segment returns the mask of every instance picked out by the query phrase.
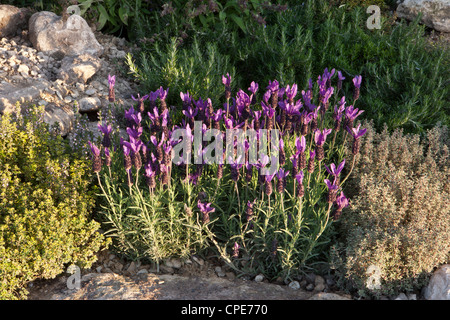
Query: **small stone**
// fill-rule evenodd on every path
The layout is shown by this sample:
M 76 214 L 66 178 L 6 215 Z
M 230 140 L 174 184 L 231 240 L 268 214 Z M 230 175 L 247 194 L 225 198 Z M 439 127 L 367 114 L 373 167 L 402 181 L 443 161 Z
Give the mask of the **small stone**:
M 316 276 L 315 279 L 315 286 L 314 290 L 320 292 L 324 290 L 325 288 L 325 282 L 324 278 L 320 276 Z
M 300 288 L 300 283 L 297 281 L 293 281 L 289 283 L 289 288 L 291 288 L 293 290 L 299 290 Z
M 411 294 L 411 293 L 407 295 L 409 301 L 410 300 L 417 300 L 417 295 L 415 294 Z
M 127 271 L 131 274 L 137 273 L 136 272 L 136 266 L 134 261 L 132 261 L 127 269 Z
M 146 269 L 142 269 L 138 271 L 137 274 L 139 275 L 144 274 L 148 274 L 148 270 Z
M 172 274 L 174 273 L 174 269 L 171 267 L 169 267 L 163 264 L 164 265 L 160 265 L 160 271 L 163 273 L 167 273 Z
M 25 65 L 21 64 L 21 66 L 20 64 L 17 71 L 20 73 L 23 73 L 28 74 L 29 70 L 29 67 Z
M 66 96 L 64 99 L 65 104 L 66 103 L 68 103 L 72 102 L 72 98 L 70 96 Z
M 313 291 L 314 289 L 314 285 L 310 283 L 310 284 L 307 285 L 306 288 L 307 291 Z
M 102 266 L 98 266 L 96 269 L 97 274 L 98 273 L 101 273 L 101 270 L 104 268 Z
M 255 278 L 255 280 L 254 278 L 255 282 L 262 282 L 264 280 L 264 276 L 262 274 L 258 274 Z
M 97 91 L 96 89 L 91 88 L 87 90 L 86 89 L 85 94 L 86 94 L 90 96 L 95 94 Z
M 215 273 L 216 273 L 218 277 L 225 277 L 226 274 L 223 272 L 221 267 L 220 266 L 216 266 L 218 267 L 215 267 Z
M 204 260 L 198 257 L 194 256 L 192 256 L 192 259 L 197 263 L 202 266 L 204 265 Z
M 408 300 L 408 298 L 405 293 L 401 293 L 393 300 Z

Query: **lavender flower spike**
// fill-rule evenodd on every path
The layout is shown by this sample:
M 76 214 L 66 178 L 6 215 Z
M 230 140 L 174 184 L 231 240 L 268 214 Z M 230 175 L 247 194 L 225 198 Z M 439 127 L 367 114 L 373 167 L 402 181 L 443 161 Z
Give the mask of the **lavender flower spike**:
M 115 75 L 111 76 L 112 75 L 108 75 L 109 94 L 108 98 L 110 102 L 114 102 L 115 100 L 115 91 L 114 93 L 115 79 L 116 81 Z
M 199 199 L 197 205 L 203 215 L 203 223 L 207 223 L 210 221 L 209 216 L 210 213 L 215 212 L 215 208 L 211 208 L 211 203 L 202 203 Z
M 348 206 L 349 205 L 349 201 L 348 200 L 345 196 L 343 192 L 341 192 L 339 196 L 336 199 L 337 208 L 333 215 L 333 219 L 335 220 L 339 219 L 340 216 L 342 212 L 342 209 Z
M 321 131 L 316 129 L 314 138 L 316 145 L 321 146 L 323 146 L 326 140 L 326 137 L 331 133 L 332 129 L 325 129 Z
M 104 147 L 110 148 L 111 146 L 110 133 L 111 135 L 112 130 L 112 126 L 110 125 L 101 125 L 99 122 L 98 127 L 98 128 L 103 134 L 104 135 L 102 144 L 103 144 Z
M 101 166 L 102 164 L 100 154 L 100 149 L 94 144 L 89 141 L 88 141 L 91 151 L 93 155 L 93 170 L 96 174 L 97 173 L 101 171 Z
M 339 175 L 341 171 L 342 171 L 345 164 L 345 159 L 338 165 L 337 169 L 334 163 L 331 164 L 330 167 L 329 167 L 325 165 L 326 169 L 330 175 L 336 176 L 335 177 Z
M 329 191 L 328 193 L 327 202 L 331 204 L 332 203 L 336 201 L 337 193 L 339 186 L 333 182 L 332 184 L 331 181 L 327 179 L 324 179 L 324 183 L 325 182 L 327 186 Z

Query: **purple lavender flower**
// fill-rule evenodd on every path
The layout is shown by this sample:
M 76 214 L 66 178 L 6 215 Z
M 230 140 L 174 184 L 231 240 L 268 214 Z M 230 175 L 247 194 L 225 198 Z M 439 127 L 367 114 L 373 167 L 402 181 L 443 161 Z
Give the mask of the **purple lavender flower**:
M 88 141 L 93 157 L 93 172 L 96 173 L 100 172 L 102 164 L 100 154 L 100 149 L 94 144 L 89 141 Z
M 367 129 L 360 129 L 361 125 L 360 123 L 357 127 L 358 128 L 353 128 L 350 130 L 351 129 L 347 127 L 347 131 L 351 134 L 352 134 L 353 138 L 354 138 L 352 148 L 352 153 L 355 157 L 359 152 L 360 146 L 360 138 L 366 133 Z
M 360 89 L 362 78 L 362 77 L 363 76 L 359 75 L 355 77 L 354 77 L 352 81 L 353 81 L 355 87 L 354 91 L 353 100 L 356 101 L 359 97 L 360 93 Z
M 336 199 L 337 208 L 333 215 L 333 219 L 336 220 L 340 218 L 343 208 L 347 207 L 349 205 L 349 201 L 348 200 L 345 196 L 342 190 L 340 194 Z
M 317 146 L 323 146 L 326 140 L 326 137 L 331 133 L 332 129 L 325 129 L 321 131 L 319 130 L 317 130 L 315 131 L 314 140 Z
M 355 119 L 361 114 L 365 111 L 363 110 L 359 111 L 359 109 L 353 107 L 355 106 L 351 105 L 345 110 L 346 119 L 345 126 L 350 128 L 351 129 L 353 128 L 353 124 Z
M 109 75 L 108 75 L 109 94 L 108 98 L 110 102 L 114 102 L 115 100 L 115 95 L 114 88 L 116 79 L 114 74 L 113 76 Z
M 134 128 L 127 127 L 126 130 L 129 136 L 130 137 L 136 140 L 138 140 L 142 134 L 143 133 L 143 129 L 142 127 L 136 128 L 138 129 Z
M 362 76 L 360 75 L 356 76 L 352 79 L 352 80 L 354 84 L 354 85 L 356 88 L 360 88 L 361 83 L 362 79 Z
M 345 96 L 343 96 L 340 101 L 341 102 L 338 102 L 339 107 L 337 106 L 334 107 L 333 120 L 334 118 L 335 122 L 334 130 L 339 132 L 343 114 L 345 109 Z
M 316 154 L 315 150 L 311 150 L 310 153 L 310 155 L 308 163 L 308 171 L 309 173 L 313 173 L 315 168 L 315 161 L 314 163 L 315 154 Z
M 265 194 L 269 196 L 271 195 L 273 191 L 272 184 L 272 180 L 275 175 L 276 174 L 271 174 L 273 175 L 266 175 L 265 178 Z
M 247 89 L 251 92 L 252 92 L 253 95 L 256 95 L 256 91 L 257 92 L 259 87 L 258 83 L 257 83 L 253 81 L 252 81 L 249 88 Z
M 98 128 L 103 134 L 103 140 L 102 145 L 105 147 L 110 148 L 111 146 L 111 142 L 110 135 L 112 131 L 112 127 L 110 124 L 106 125 L 101 125 L 99 122 L 98 127 Z
M 139 152 L 142 144 L 142 141 L 138 140 L 136 140 L 132 137 L 130 137 L 130 142 L 126 141 L 123 141 L 123 145 L 127 147 L 131 152 L 131 158 L 132 162 L 136 168 L 136 169 L 140 169 L 142 165 L 141 157 Z
M 224 84 L 225 88 L 225 97 L 228 101 L 230 99 L 231 95 L 231 78 L 228 72 L 226 75 L 227 76 L 222 76 L 222 83 Z
M 274 80 L 273 82 L 269 80 L 269 86 L 267 86 L 267 89 L 271 90 L 271 92 L 277 92 L 279 89 L 279 84 L 277 80 Z
M 213 208 L 211 207 L 211 203 L 202 203 L 199 199 L 197 205 L 200 211 L 203 215 L 203 223 L 209 223 L 210 219 L 209 214 L 213 212 L 215 212 L 215 208 Z
M 152 189 L 156 187 L 156 182 L 155 177 L 156 173 L 152 168 L 151 164 L 146 164 L 144 167 L 145 171 L 146 183 L 149 188 Z
M 285 187 L 285 178 L 289 175 L 289 171 L 284 171 L 286 170 L 282 168 L 281 167 L 277 173 L 276 172 L 277 178 L 277 192 L 281 194 L 284 193 Z
M 324 181 L 326 184 L 328 188 L 328 194 L 327 201 L 328 203 L 332 203 L 336 200 L 337 192 L 339 186 L 333 182 L 333 183 L 329 180 L 328 179 L 324 179 Z
M 229 73 L 227 73 L 226 76 L 222 76 L 222 83 L 226 86 L 230 86 L 231 84 L 231 75 L 230 77 Z
M 132 94 L 131 96 L 134 101 L 138 101 L 138 108 L 139 112 L 144 112 L 144 100 L 148 99 L 149 95 L 144 95 L 142 98 L 138 92 L 138 96 L 136 99 Z
M 191 104 L 192 100 L 189 94 L 189 92 L 186 93 L 180 92 L 180 96 L 183 102 L 183 110 L 187 110 L 187 109 Z
M 301 136 L 296 138 L 296 142 L 295 142 L 297 150 L 297 155 L 304 152 L 306 149 L 306 141 L 305 136 Z
M 304 177 L 304 172 L 302 171 L 300 171 L 295 177 L 298 183 L 298 187 L 297 196 L 298 197 L 300 198 L 304 196 L 304 187 L 303 183 Z
M 297 94 L 298 89 L 297 84 L 293 84 L 291 88 L 289 85 L 286 88 L 285 92 L 288 99 L 291 104 L 293 103 L 294 99 Z
M 345 164 L 345 159 L 336 167 L 334 163 L 331 164 L 330 167 L 329 167 L 325 165 L 325 167 L 328 173 L 334 177 L 334 183 L 338 185 L 339 185 L 339 175 L 343 169 Z
M 331 163 L 330 167 L 329 167 L 325 165 L 326 169 L 329 174 L 334 176 L 334 177 L 338 176 L 343 169 L 343 168 L 345 164 L 345 159 L 336 167 L 334 163 Z
M 161 111 L 163 112 L 168 109 L 167 108 L 166 98 L 167 98 L 169 92 L 169 88 L 166 89 L 168 90 L 164 90 L 162 86 L 161 86 L 159 90 L 159 96 L 161 103 Z
M 345 77 L 343 76 L 341 71 L 336 72 L 338 73 L 338 78 L 337 89 L 338 93 L 342 88 L 342 81 L 345 80 Z
M 330 129 L 325 129 L 321 131 L 320 130 L 316 130 L 315 133 L 314 138 L 316 145 L 316 152 L 317 160 L 320 161 L 324 159 L 324 149 L 323 147 L 326 140 L 327 135 L 331 133 L 332 130 Z

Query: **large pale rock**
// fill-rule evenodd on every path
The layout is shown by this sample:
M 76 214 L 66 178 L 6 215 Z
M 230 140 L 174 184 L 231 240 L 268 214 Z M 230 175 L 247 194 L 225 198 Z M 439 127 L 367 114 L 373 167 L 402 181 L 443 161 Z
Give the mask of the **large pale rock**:
M 414 20 L 418 16 L 419 12 L 422 12 L 421 22 L 427 26 L 441 32 L 450 32 L 450 0 L 405 0 L 401 3 L 400 3 L 396 10 L 398 17 L 407 19 L 408 20 Z
M 0 83 L 0 113 L 12 112 L 17 102 L 21 104 L 39 99 L 42 92 L 47 88 L 51 86 L 51 83 L 43 79 L 35 80 L 30 83 L 20 83 L 16 84 L 8 83 Z
M 50 126 L 58 122 L 60 131 L 58 133 L 62 136 L 66 136 L 72 129 L 73 124 L 74 120 L 74 113 L 70 107 L 66 106 L 60 107 L 62 106 L 57 106 L 53 104 L 49 104 L 45 107 L 44 122 L 48 123 Z
M 11 37 L 16 36 L 17 32 L 27 28 L 27 21 L 30 16 L 30 12 L 26 9 L 22 9 L 15 7 L 11 5 L 0 5 L 0 38 L 5 37 Z
M 29 20 L 29 38 L 34 47 L 38 50 L 53 55 L 74 56 L 87 53 L 96 56 L 100 56 L 103 52 L 104 48 L 99 43 L 86 21 L 80 15 L 70 15 L 65 22 L 60 16 L 51 12 L 43 11 L 33 14 Z
M 434 272 L 427 287 L 425 289 L 424 295 L 425 299 L 430 300 L 450 300 L 450 264 L 445 264 L 447 265 L 443 265 Z
M 67 56 L 62 59 L 61 63 L 61 67 L 58 73 L 58 78 L 64 80 L 68 84 L 74 84 L 78 82 L 82 82 L 85 83 L 100 69 L 101 65 L 99 58 L 93 55 L 85 53 L 80 55 L 74 56 Z

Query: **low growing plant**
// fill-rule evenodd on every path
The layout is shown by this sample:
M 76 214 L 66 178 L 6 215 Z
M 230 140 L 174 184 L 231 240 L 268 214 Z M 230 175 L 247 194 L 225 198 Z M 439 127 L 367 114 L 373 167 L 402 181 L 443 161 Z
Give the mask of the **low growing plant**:
M 25 285 L 32 280 L 53 278 L 64 271 L 68 264 L 76 264 L 80 267 L 89 267 L 96 259 L 95 253 L 108 244 L 98 231 L 100 224 L 92 220 L 90 216 L 94 203 L 94 195 L 90 188 L 89 162 L 82 159 L 73 159 L 61 137 L 52 133 L 47 125 L 42 121 L 43 107 L 27 109 L 23 117 L 18 109 L 15 114 L 6 114 L 0 117 L 0 299 L 25 298 L 27 293 Z
M 356 163 L 354 172 L 346 187 L 353 191 L 351 195 L 351 203 L 337 226 L 341 237 L 338 245 L 334 249 L 335 266 L 342 287 L 355 292 L 362 297 L 385 295 L 396 295 L 400 292 L 410 292 L 421 289 L 426 283 L 431 272 L 441 264 L 448 263 L 450 256 L 450 197 L 449 181 L 450 177 L 450 143 L 448 127 L 438 125 L 427 131 L 427 135 L 422 139 L 417 135 L 406 135 L 399 129 L 390 134 L 386 128 L 380 133 L 375 131 L 372 124 L 368 123 L 364 125 L 368 130 L 361 142 L 361 156 Z
M 104 136 L 101 146 L 90 142 L 93 160 L 93 169 L 97 176 L 103 200 L 101 218 L 107 234 L 114 238 L 114 248 L 118 253 L 134 259 L 148 259 L 157 263 L 174 255 L 184 257 L 203 249 L 213 248 L 226 263 L 241 274 L 262 273 L 271 278 L 282 277 L 290 279 L 325 262 L 332 234 L 332 224 L 346 205 L 346 198 L 342 191 L 342 185 L 351 173 L 358 153 L 358 143 L 365 130 L 352 124 L 362 112 L 353 106 L 359 98 L 361 77 L 354 77 L 353 104 L 347 107 L 342 88 L 342 74 L 333 70 L 318 77 L 316 86 L 311 79 L 307 90 L 300 93 L 296 84 L 283 87 L 274 79 L 265 90 L 254 81 L 246 91 L 241 89 L 232 97 L 232 77 L 228 74 L 222 77 L 224 95 L 221 108 L 214 108 L 211 99 L 194 98 L 188 93 L 181 92 L 183 120 L 176 122 L 166 100 L 169 89 L 159 89 L 136 99 L 138 104 L 125 111 L 127 138 L 121 139 L 109 133 L 114 124 L 104 123 L 99 127 Z M 343 143 L 347 139 L 355 144 L 352 156 L 345 161 L 343 157 Z M 254 145 L 258 145 L 258 159 L 253 159 Z M 226 135 L 233 133 L 244 134 L 235 138 Z M 207 144 L 213 137 L 215 142 Z M 343 171 L 347 176 L 341 179 Z

